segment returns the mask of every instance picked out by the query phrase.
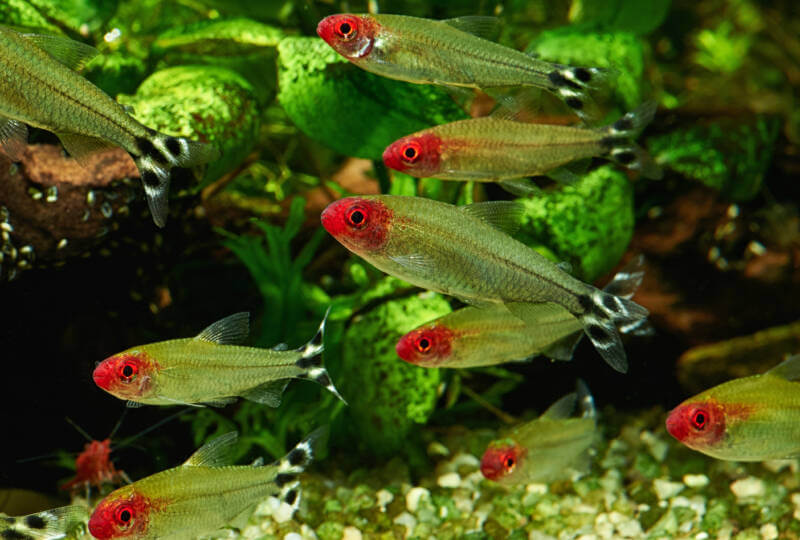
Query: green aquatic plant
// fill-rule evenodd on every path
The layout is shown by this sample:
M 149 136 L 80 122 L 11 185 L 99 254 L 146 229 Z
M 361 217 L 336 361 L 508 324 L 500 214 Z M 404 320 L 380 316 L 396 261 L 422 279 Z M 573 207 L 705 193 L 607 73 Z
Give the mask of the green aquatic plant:
M 706 124 L 699 124 L 689 127 L 679 128 L 669 133 L 648 138 L 648 145 L 657 161 L 664 166 L 715 189 L 733 201 L 746 201 L 758 194 L 771 161 L 780 126 L 780 119 L 764 116 L 757 116 L 748 121 L 725 119 Z
M 525 208 L 521 227 L 515 237 L 556 261 L 565 261 L 572 265 L 572 274 L 583 280 L 590 282 L 607 272 L 617 263 L 627 247 L 633 234 L 634 220 L 633 189 L 628 178 L 613 165 L 606 165 L 586 174 L 578 181 L 561 189 L 548 192 L 539 197 L 518 199 Z
M 373 75 L 350 64 L 323 41 L 317 38 L 288 37 L 278 44 L 279 88 L 278 100 L 295 125 L 307 135 L 342 154 L 376 160 L 380 159 L 386 146 L 401 136 L 434 125 L 466 118 L 466 114 L 444 89 L 428 85 L 415 85 Z
M 223 244 L 230 249 L 248 269 L 262 297 L 264 310 L 260 318 L 261 332 L 256 343 L 262 346 L 273 346 L 282 340 L 295 341 L 309 338 L 313 333 L 312 328 L 299 324 L 307 320 L 304 293 L 305 284 L 302 277 L 303 270 L 311 261 L 325 233 L 322 228 L 317 228 L 308 242 L 293 256 L 291 246 L 292 241 L 298 234 L 305 220 L 305 200 L 299 197 L 292 200 L 284 227 L 280 227 L 261 221 L 254 221 L 254 225 L 262 232 L 261 236 L 232 234 L 222 230 L 217 231 L 225 237 Z M 323 312 L 326 306 L 320 306 Z

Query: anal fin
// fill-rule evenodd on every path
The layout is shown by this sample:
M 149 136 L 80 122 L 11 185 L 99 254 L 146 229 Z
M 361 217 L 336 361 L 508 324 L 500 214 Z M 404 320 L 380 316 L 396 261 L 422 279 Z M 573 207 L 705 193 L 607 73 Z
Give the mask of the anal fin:
M 278 407 L 281 402 L 282 395 L 290 379 L 287 378 L 266 382 L 241 394 L 244 399 L 255 402 L 267 405 L 271 407 Z
M 17 162 L 21 160 L 27 145 L 28 130 L 25 124 L 7 117 L 0 116 L 0 148 L 4 154 L 8 156 L 12 161 Z
M 557 341 L 542 351 L 542 354 L 553 360 L 564 361 L 571 361 L 573 357 L 575 349 L 583 336 L 583 331 L 581 330 Z
M 71 133 L 60 132 L 56 134 L 64 146 L 67 151 L 81 166 L 86 167 L 88 163 L 88 158 L 93 154 L 100 151 L 116 148 L 117 146 L 106 141 L 93 137 Z

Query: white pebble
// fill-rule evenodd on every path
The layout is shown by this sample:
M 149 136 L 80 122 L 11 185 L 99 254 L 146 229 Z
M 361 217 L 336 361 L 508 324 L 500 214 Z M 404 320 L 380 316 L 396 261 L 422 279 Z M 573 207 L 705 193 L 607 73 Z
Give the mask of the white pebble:
M 706 475 L 702 474 L 685 474 L 683 477 L 683 481 L 685 485 L 691 488 L 699 488 L 704 487 L 709 484 L 709 479 Z
M 294 532 L 289 532 L 291 533 L 287 533 L 284 537 L 283 540 L 303 540 L 302 536 L 298 533 Z
M 694 536 L 695 540 L 706 540 L 709 538 L 709 534 L 705 532 L 701 532 Z
M 278 523 L 283 523 L 291 519 L 296 509 L 295 507 L 285 502 L 281 502 L 279 507 L 273 514 L 273 519 Z
M 394 519 L 394 523 L 405 526 L 407 530 L 407 535 L 410 535 L 416 526 L 417 522 L 416 518 L 408 512 L 403 512 Z
M 778 530 L 775 524 L 769 523 L 771 524 L 764 524 L 760 529 L 760 533 L 763 540 L 776 540 L 779 535 Z
M 546 534 L 536 530 L 533 530 L 529 532 L 528 540 L 558 540 L 554 537 Z
M 594 523 L 594 530 L 597 535 L 601 538 L 608 539 L 612 538 L 614 531 L 614 526 L 611 522 L 608 514 L 602 513 L 596 516 Z
M 410 489 L 406 495 L 406 501 L 407 509 L 411 512 L 416 512 L 419 507 L 419 503 L 422 498 L 429 498 L 430 496 L 429 490 L 425 488 L 419 487 L 415 487 Z
M 662 462 L 665 460 L 669 446 L 667 442 L 653 434 L 651 431 L 643 431 L 640 435 L 640 439 L 647 447 L 650 453 L 658 462 Z
M 456 472 L 451 472 L 438 477 L 437 483 L 440 487 L 447 488 L 454 488 L 458 487 L 461 483 L 461 479 L 460 475 Z
M 361 531 L 357 528 L 353 526 L 349 526 L 344 528 L 342 540 L 362 540 L 362 535 Z
M 471 454 L 465 453 L 458 453 L 451 462 L 455 467 L 465 466 L 468 467 L 480 468 L 480 460 L 475 456 Z
M 621 523 L 627 519 L 626 516 L 621 513 L 616 511 L 611 511 L 608 515 L 609 520 L 612 524 L 617 525 Z
M 765 492 L 765 487 L 764 482 L 760 479 L 752 476 L 737 480 L 730 485 L 730 489 L 737 498 L 747 498 L 763 496 Z
M 389 491 L 385 489 L 380 489 L 376 494 L 377 503 L 381 510 L 381 512 L 386 512 L 386 505 L 392 502 L 394 498 L 394 494 Z
M 627 522 L 622 523 L 617 526 L 617 531 L 618 535 L 624 538 L 641 538 L 643 535 L 643 531 L 641 525 L 638 521 L 630 518 Z
M 661 500 L 669 499 L 673 497 L 683 490 L 685 486 L 681 483 L 658 478 L 653 481 L 653 488 L 657 497 Z
M 548 488 L 547 484 L 537 483 L 531 483 L 526 486 L 526 494 L 544 495 L 548 492 Z

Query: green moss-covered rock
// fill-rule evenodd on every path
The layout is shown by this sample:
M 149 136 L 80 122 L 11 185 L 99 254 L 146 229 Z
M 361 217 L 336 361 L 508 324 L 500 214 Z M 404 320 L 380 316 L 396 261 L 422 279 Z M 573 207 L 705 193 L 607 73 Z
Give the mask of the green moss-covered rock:
M 455 103 L 445 90 L 431 85 L 415 85 L 373 75 L 351 64 L 319 38 L 289 38 L 282 40 L 278 46 L 279 84 L 279 101 L 293 122 L 308 136 L 346 155 L 379 160 L 386 146 L 398 138 L 418 130 L 434 125 L 465 118 L 466 114 Z
M 648 146 L 658 163 L 721 192 L 733 201 L 748 201 L 760 191 L 764 176 L 769 166 L 780 125 L 780 119 L 760 116 L 749 122 L 723 120 L 711 124 L 679 129 L 667 134 L 648 138 Z
M 4 0 L 0 14 L 0 23 L 11 26 L 29 29 L 36 32 L 56 34 L 62 34 L 61 30 L 47 19 L 34 5 L 25 0 Z
M 221 150 L 221 158 L 207 167 L 206 179 L 213 179 L 232 169 L 250 152 L 256 140 L 259 126 L 259 116 L 253 91 L 250 83 L 233 71 L 211 66 L 181 66 L 162 70 L 155 73 L 143 82 L 134 96 L 120 96 L 120 102 L 133 107 L 136 118 L 149 127 L 169 134 L 188 137 L 212 143 Z
M 646 2 L 638 0 L 574 0 L 570 7 L 570 19 L 583 27 L 612 32 L 617 31 L 631 32 L 640 35 L 648 33 L 660 26 L 666 17 L 672 0 L 653 0 Z
M 387 301 L 355 319 L 345 333 L 342 345 L 342 360 L 338 377 L 340 390 L 348 397 L 350 405 L 348 410 L 360 439 L 372 455 L 391 455 L 406 446 L 409 433 L 415 424 L 426 422 L 434 408 L 440 377 L 439 369 L 420 368 L 406 363 L 397 357 L 395 346 L 400 337 L 417 326 L 451 311 L 449 304 L 441 295 L 425 293 L 397 300 Z
M 225 20 L 210 20 L 197 22 L 189 25 L 174 27 L 159 35 L 153 44 L 154 52 L 164 52 L 173 50 L 200 55 L 225 56 L 246 55 L 267 47 L 275 47 L 284 36 L 280 29 L 245 18 L 237 18 Z
M 103 22 L 111 16 L 117 7 L 118 0 L 28 0 L 46 19 L 77 33 L 84 35 L 98 30 Z
M 605 33 L 588 33 L 576 27 L 565 27 L 542 33 L 528 45 L 527 52 L 536 53 L 546 60 L 577 66 L 590 66 L 606 68 L 609 72 L 607 84 L 613 91 L 614 98 L 626 111 L 634 108 L 643 100 L 645 53 L 644 42 L 634 34 L 627 32 Z
M 575 276 L 586 281 L 592 281 L 610 270 L 620 259 L 632 237 L 634 223 L 633 190 L 628 177 L 611 165 L 606 165 L 586 175 L 576 183 L 534 198 L 519 200 L 525 207 L 522 225 L 515 237 L 546 255 L 551 255 L 555 260 L 570 262 Z

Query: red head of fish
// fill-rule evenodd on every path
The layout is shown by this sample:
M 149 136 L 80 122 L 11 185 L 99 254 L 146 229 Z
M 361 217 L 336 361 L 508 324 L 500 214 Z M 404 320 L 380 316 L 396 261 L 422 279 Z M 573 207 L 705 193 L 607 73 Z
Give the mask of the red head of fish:
M 317 30 L 318 35 L 340 54 L 351 61 L 356 61 L 369 55 L 374 44 L 379 27 L 378 23 L 372 18 L 368 16 L 360 16 L 349 14 L 330 15 L 318 23 Z
M 712 448 L 723 440 L 726 432 L 726 413 L 724 405 L 712 399 L 684 403 L 675 408 L 670 412 L 666 421 L 666 427 L 669 433 L 679 441 L 691 448 L 701 450 L 705 448 Z
M 439 173 L 442 149 L 442 139 L 433 133 L 427 133 L 420 135 L 412 135 L 401 138 L 388 146 L 383 153 L 383 161 L 387 167 L 418 177 L 427 177 L 434 176 Z
M 107 497 L 97 505 L 89 520 L 88 527 L 92 537 L 102 540 L 114 538 L 141 537 L 147 530 L 150 521 L 151 501 L 146 497 L 131 490 L 129 495 L 122 493 L 115 495 L 116 492 Z
M 408 363 L 430 366 L 434 366 L 447 358 L 451 352 L 454 335 L 453 331 L 443 325 L 434 325 L 428 327 L 420 328 L 412 331 L 401 337 L 396 346 L 396 351 L 399 357 Z
M 93 378 L 98 387 L 118 397 L 129 399 L 141 398 L 151 387 L 152 379 L 157 366 L 143 351 L 130 351 L 112 356 L 104 360 L 97 365 L 93 373 Z
M 484 477 L 493 481 L 498 481 L 512 473 L 518 467 L 526 452 L 523 448 L 511 441 L 492 442 L 482 457 L 480 468 Z
M 393 212 L 380 201 L 365 199 L 357 197 L 349 197 L 331 203 L 321 214 L 321 223 L 327 231 L 347 248 L 357 253 L 378 251 L 386 244 L 392 226 Z

